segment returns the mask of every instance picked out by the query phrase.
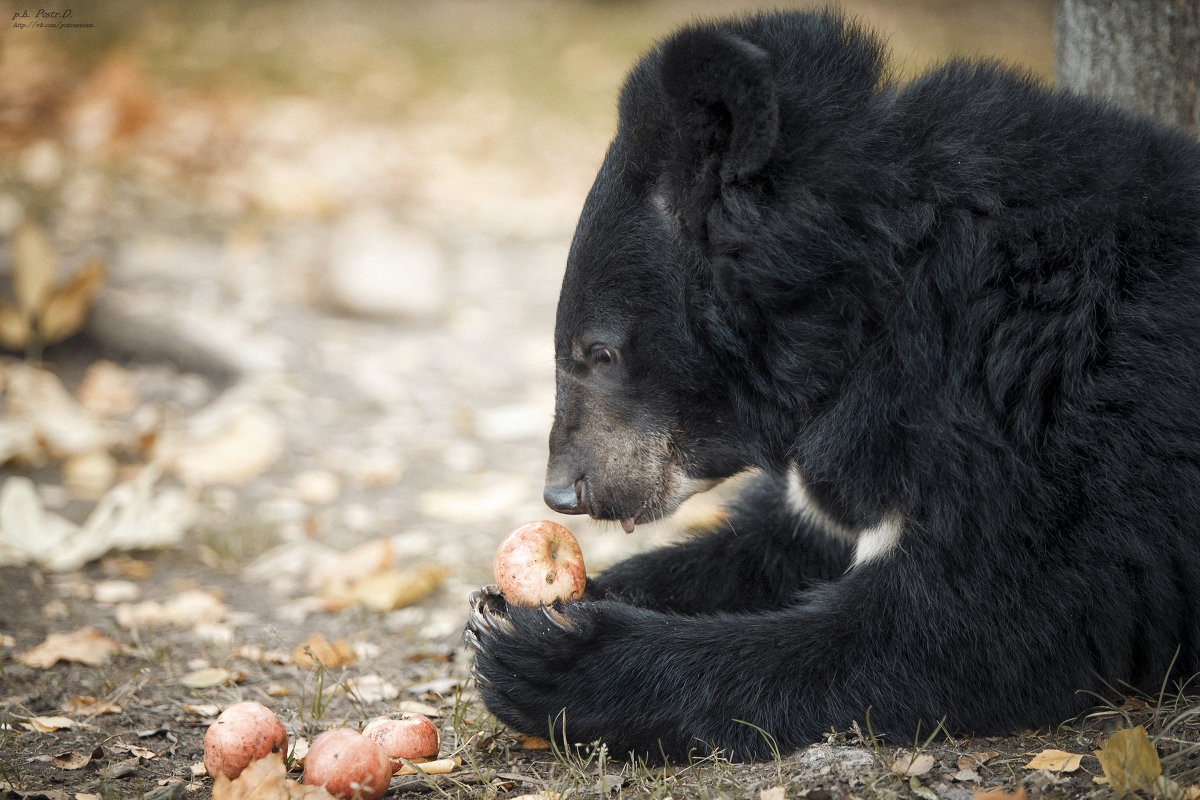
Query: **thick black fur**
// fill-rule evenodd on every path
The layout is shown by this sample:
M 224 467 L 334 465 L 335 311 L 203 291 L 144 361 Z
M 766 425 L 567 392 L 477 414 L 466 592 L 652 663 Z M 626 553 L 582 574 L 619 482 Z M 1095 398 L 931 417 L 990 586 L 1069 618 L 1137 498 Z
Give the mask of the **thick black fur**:
M 880 42 L 834 13 L 788 13 L 693 25 L 665 41 L 636 65 L 621 96 L 619 129 L 584 208 L 564 278 L 557 326 L 558 390 L 546 500 L 561 510 L 639 524 L 670 513 L 687 494 L 750 467 L 763 473 L 720 527 L 692 540 L 630 559 L 591 579 L 586 599 L 555 610 L 510 607 L 492 592 L 476 596 L 467 635 L 484 699 L 500 720 L 529 733 L 563 725 L 572 741 L 604 740 L 612 751 L 680 755 L 713 747 L 739 758 L 767 752 L 766 731 L 787 751 L 870 714 L 875 730 L 907 737 L 944 719 L 952 731 L 985 734 L 1062 721 L 1085 709 L 1106 685 L 1158 686 L 1175 656 L 1177 675 L 1200 671 L 1200 146 L 1191 138 L 1090 99 L 1054 91 L 997 64 L 953 61 L 902 87 L 888 81 Z M 888 525 L 899 538 L 860 552 L 860 531 Z

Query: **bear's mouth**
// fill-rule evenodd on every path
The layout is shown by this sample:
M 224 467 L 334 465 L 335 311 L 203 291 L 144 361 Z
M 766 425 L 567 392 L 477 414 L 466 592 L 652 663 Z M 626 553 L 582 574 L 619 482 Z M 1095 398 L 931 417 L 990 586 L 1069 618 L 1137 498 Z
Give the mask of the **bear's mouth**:
M 639 502 L 596 502 L 595 487 L 586 476 L 582 481 L 581 499 L 590 516 L 598 520 L 618 521 L 626 534 L 632 534 L 637 526 L 671 516 L 685 500 L 694 495 L 708 490 L 719 483 L 719 479 L 689 477 L 678 464 L 669 461 L 664 467 L 660 481 L 653 486 L 648 498 Z

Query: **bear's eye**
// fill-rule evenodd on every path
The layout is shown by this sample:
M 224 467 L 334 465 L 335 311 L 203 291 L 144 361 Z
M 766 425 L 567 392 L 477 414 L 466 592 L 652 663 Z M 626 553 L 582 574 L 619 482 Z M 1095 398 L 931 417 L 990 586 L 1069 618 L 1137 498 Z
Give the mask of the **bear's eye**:
M 614 364 L 617 360 L 617 353 L 613 348 L 606 345 L 593 345 L 588 351 L 588 359 L 592 364 L 600 366 Z

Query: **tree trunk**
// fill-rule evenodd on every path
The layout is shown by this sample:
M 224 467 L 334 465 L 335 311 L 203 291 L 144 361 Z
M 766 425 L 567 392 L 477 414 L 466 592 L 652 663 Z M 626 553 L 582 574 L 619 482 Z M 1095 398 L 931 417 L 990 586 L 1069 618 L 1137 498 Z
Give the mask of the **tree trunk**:
M 1200 133 L 1200 0 L 1058 0 L 1055 29 L 1056 83 L 1061 87 L 1110 99 L 1117 104 L 1166 122 Z

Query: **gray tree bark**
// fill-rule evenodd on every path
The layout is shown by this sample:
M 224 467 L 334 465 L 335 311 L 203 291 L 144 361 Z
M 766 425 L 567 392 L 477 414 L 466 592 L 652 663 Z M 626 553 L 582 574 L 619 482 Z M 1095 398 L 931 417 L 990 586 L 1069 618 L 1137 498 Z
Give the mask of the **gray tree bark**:
M 1195 132 L 1200 132 L 1200 0 L 1057 0 L 1055 33 L 1056 81 L 1058 86 L 1111 99 L 1114 103 Z

